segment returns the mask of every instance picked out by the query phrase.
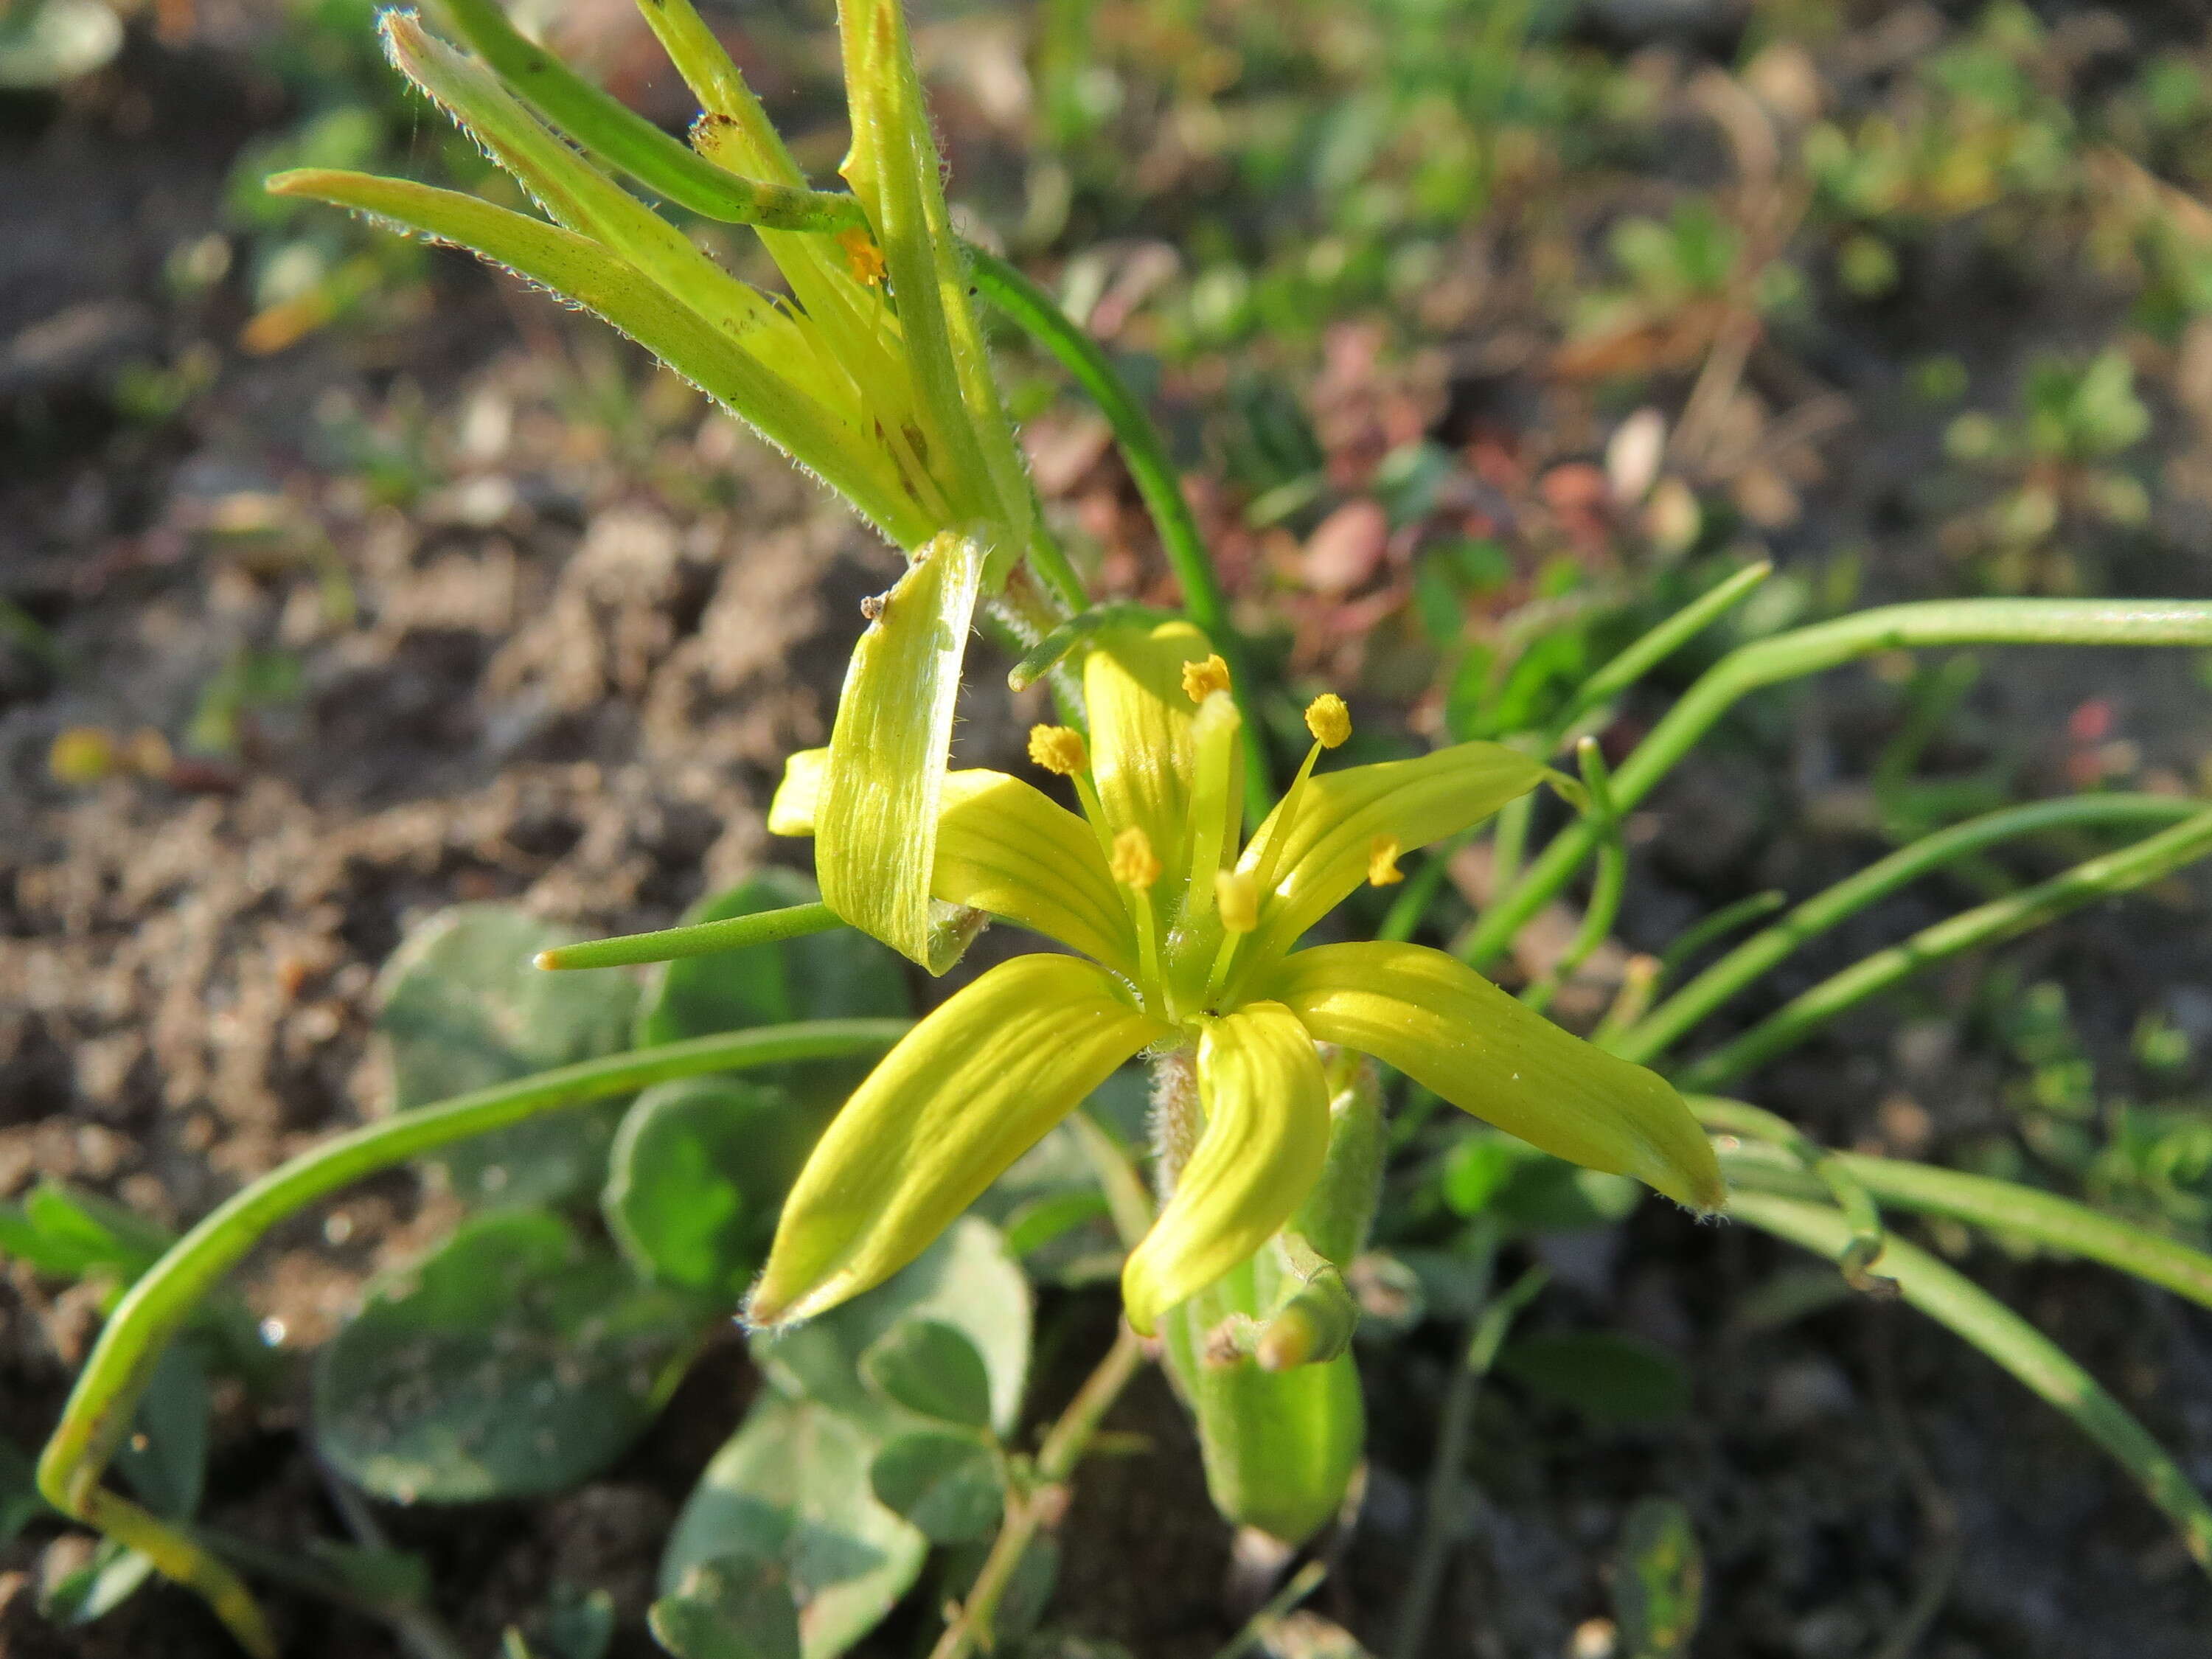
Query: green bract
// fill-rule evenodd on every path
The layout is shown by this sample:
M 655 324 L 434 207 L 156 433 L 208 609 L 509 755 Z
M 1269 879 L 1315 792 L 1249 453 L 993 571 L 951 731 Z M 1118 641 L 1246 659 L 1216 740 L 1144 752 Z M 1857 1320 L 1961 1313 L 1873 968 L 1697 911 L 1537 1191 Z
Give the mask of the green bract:
M 1127 1313 L 1139 1330 L 1247 1259 L 1290 1220 L 1320 1177 L 1330 1139 L 1329 1092 L 1316 1045 L 1328 1042 L 1373 1054 L 1460 1106 L 1573 1163 L 1637 1176 L 1690 1206 L 1716 1208 L 1724 1195 L 1714 1154 L 1678 1095 L 1655 1074 L 1577 1041 L 1440 951 L 1396 943 L 1295 948 L 1301 936 L 1365 880 L 1394 881 L 1399 853 L 1460 832 L 1534 786 L 1543 769 L 1514 750 L 1472 742 L 1411 759 L 1314 775 L 1315 760 L 1350 731 L 1341 702 L 1324 696 L 1308 714 L 1317 741 L 1291 789 L 1245 848 L 1237 846 L 1239 722 L 1220 660 L 1194 627 L 1171 623 L 1113 627 L 1093 636 L 1082 667 L 1091 741 L 1064 728 L 1037 727 L 1031 757 L 1073 780 L 1085 811 L 1071 814 L 1030 785 L 994 771 L 950 772 L 939 792 L 929 897 L 939 904 L 1006 918 L 1084 954 L 1024 956 L 991 969 L 932 1013 L 887 1055 L 840 1114 L 799 1177 L 749 1314 L 768 1326 L 812 1316 L 879 1282 L 907 1261 L 1114 1069 L 1144 1048 L 1194 1048 L 1203 1126 L 1188 1148 L 1170 1148 L 1175 1192 L 1123 1270 Z M 795 758 L 770 820 L 781 833 L 806 833 L 829 817 L 817 757 Z
M 914 562 L 857 651 L 832 753 L 822 880 L 826 901 L 841 916 L 937 971 L 958 955 L 962 934 L 932 915 L 927 893 L 936 811 L 964 643 L 979 601 L 1004 595 L 1017 561 L 1033 552 L 1077 600 L 1063 564 L 1042 539 L 1031 490 L 973 312 L 903 18 L 896 0 L 846 0 L 838 11 L 853 141 L 842 168 L 852 195 L 812 191 L 741 76 L 686 0 L 645 0 L 642 10 L 702 106 L 687 150 L 518 35 L 492 0 L 448 0 L 443 12 L 478 55 L 465 56 L 428 33 L 410 13 L 388 13 L 381 23 L 392 61 L 524 185 L 545 221 L 427 185 L 322 169 L 279 174 L 269 188 L 344 205 L 474 252 L 592 312 L 648 349 L 839 493 Z M 693 212 L 756 228 L 790 292 L 772 296 L 735 278 L 617 181 L 617 171 Z M 894 787 L 858 775 L 849 757 L 863 750 L 899 762 Z M 1047 617 L 1036 596 L 1000 605 L 1019 632 L 1034 635 Z

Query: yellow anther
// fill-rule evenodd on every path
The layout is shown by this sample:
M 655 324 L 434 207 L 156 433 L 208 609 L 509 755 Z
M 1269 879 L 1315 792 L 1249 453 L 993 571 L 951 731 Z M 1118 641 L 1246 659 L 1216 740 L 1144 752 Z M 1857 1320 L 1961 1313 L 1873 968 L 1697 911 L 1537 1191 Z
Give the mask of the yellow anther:
M 1235 935 L 1252 933 L 1257 926 L 1259 898 L 1258 883 L 1251 872 L 1223 870 L 1215 872 L 1215 901 L 1225 931 Z
M 1331 692 L 1316 698 L 1307 708 L 1304 717 L 1306 726 L 1316 740 L 1325 749 L 1334 749 L 1346 741 L 1352 733 L 1352 721 L 1348 708 L 1341 698 Z
M 1203 661 L 1185 663 L 1182 671 L 1182 689 L 1194 703 L 1201 703 L 1210 693 L 1229 690 L 1231 683 L 1228 666 L 1223 657 L 1217 653 L 1210 655 Z
M 855 226 L 839 232 L 835 239 L 845 252 L 849 273 L 854 280 L 866 286 L 878 286 L 883 283 L 887 275 L 887 265 L 880 250 L 865 228 Z
M 1120 832 L 1114 842 L 1109 865 L 1110 874 L 1116 882 L 1139 890 L 1149 890 L 1157 881 L 1163 868 L 1143 829 L 1133 826 Z
M 1087 747 L 1081 734 L 1071 727 L 1040 724 L 1032 727 L 1029 736 L 1028 752 L 1031 763 L 1058 775 L 1072 775 L 1087 769 L 1089 763 Z
M 1369 883 L 1377 887 L 1395 884 L 1403 880 L 1403 873 L 1397 866 L 1396 860 L 1401 849 L 1397 839 L 1386 836 L 1377 836 L 1370 844 L 1368 876 Z

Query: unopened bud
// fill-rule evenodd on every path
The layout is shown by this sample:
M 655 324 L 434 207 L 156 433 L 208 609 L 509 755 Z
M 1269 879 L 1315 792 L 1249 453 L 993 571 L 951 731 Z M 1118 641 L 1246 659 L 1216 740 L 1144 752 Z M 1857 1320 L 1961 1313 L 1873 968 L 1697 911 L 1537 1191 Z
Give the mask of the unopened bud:
M 1087 746 L 1081 734 L 1071 727 L 1040 724 L 1032 727 L 1029 736 L 1028 754 L 1031 762 L 1044 769 L 1059 775 L 1072 775 L 1088 769 Z
M 1336 749 L 1347 740 L 1352 732 L 1352 721 L 1348 708 L 1340 697 L 1333 693 L 1327 693 L 1313 700 L 1305 711 L 1304 722 L 1315 740 L 1326 749 Z

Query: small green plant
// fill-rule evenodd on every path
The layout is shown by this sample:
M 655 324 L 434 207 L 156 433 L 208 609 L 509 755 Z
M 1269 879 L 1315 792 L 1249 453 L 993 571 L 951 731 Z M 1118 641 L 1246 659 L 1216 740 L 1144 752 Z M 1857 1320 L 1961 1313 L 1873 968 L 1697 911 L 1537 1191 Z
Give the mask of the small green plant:
M 1900 1297 L 1993 1358 L 2112 1455 L 2212 1572 L 2212 1507 L 2122 1403 L 2033 1327 L 1891 1224 L 1908 1212 L 2097 1261 L 2212 1306 L 2212 1255 L 2031 1184 L 1821 1147 L 1781 1115 L 1721 1094 L 1914 975 L 2212 855 L 2212 808 L 2195 799 L 2111 794 L 2004 805 L 1934 829 L 1794 908 L 1731 906 L 1633 969 L 1585 1042 L 1547 1013 L 1615 928 L 1628 879 L 1628 817 L 1747 695 L 1866 658 L 1990 645 L 2212 647 L 2212 605 L 2179 601 L 1982 600 L 1889 606 L 1774 632 L 1720 655 L 1613 766 L 1595 737 L 1620 700 L 1754 594 L 1770 571 L 1741 568 L 1624 639 L 1578 631 L 1516 684 L 1485 678 L 1455 713 L 1483 738 L 1338 769 L 1317 763 L 1352 735 L 1340 699 L 1297 700 L 1254 671 L 1158 434 L 1094 343 L 1012 267 L 955 239 L 902 15 L 893 0 L 853 0 L 839 18 L 854 138 L 843 192 L 813 188 L 687 0 L 644 8 L 703 110 L 688 149 L 574 76 L 482 0 L 449 0 L 464 53 L 406 15 L 383 23 L 392 59 L 521 182 L 544 219 L 434 187 L 331 170 L 287 173 L 274 185 L 465 245 L 601 314 L 781 447 L 907 555 L 905 573 L 867 608 L 827 747 L 792 757 L 771 827 L 813 836 L 819 887 L 763 877 L 659 933 L 580 943 L 504 908 L 451 912 L 406 941 L 380 986 L 393 1110 L 255 1181 L 173 1243 L 63 1193 L 0 1211 L 0 1246 L 47 1273 L 106 1278 L 119 1293 L 36 1472 L 42 1500 L 104 1538 L 58 1610 L 89 1617 L 156 1571 L 199 1592 L 251 1652 L 278 1647 L 246 1575 L 266 1575 L 372 1611 L 420 1651 L 452 1653 L 416 1564 L 374 1540 L 277 1557 L 198 1525 L 210 1367 L 262 1366 L 219 1283 L 270 1228 L 369 1173 L 425 1159 L 471 1212 L 457 1233 L 387 1280 L 315 1362 L 312 1431 L 338 1501 L 460 1502 L 544 1492 L 603 1469 L 647 1424 L 743 1291 L 764 1392 L 702 1475 L 666 1546 L 650 1629 L 675 1656 L 839 1654 L 873 1629 L 943 1547 L 941 1659 L 1024 1640 L 1048 1595 L 1066 1488 L 1157 1334 L 1224 1517 L 1296 1545 L 1340 1512 L 1364 1442 L 1354 1335 L 1431 1310 L 1465 1326 L 1395 1649 L 1411 1659 L 1431 1623 L 1476 1391 L 1492 1373 L 1598 1421 L 1658 1421 L 1686 1409 L 1695 1382 L 1661 1350 L 1613 1332 L 1515 1332 L 1546 1273 L 1498 1282 L 1502 1251 L 1550 1231 L 1624 1215 L 1646 1184 L 1832 1261 L 1839 1293 Z M 973 289 L 1047 348 L 1101 404 L 1184 586 L 1184 617 L 1098 602 L 1043 528 L 969 301 Z M 2057 826 L 2137 836 L 1856 962 L 1702 1047 L 1713 1017 L 1797 951 L 1911 882 Z M 1029 1280 L 1068 1269 L 1077 1235 L 1121 1285 L 1125 1318 L 1099 1364 L 1033 1443 L 1022 1436 L 1034 1314 Z M 1079 813 L 1011 776 L 951 766 L 956 703 L 978 619 L 1018 651 L 1016 682 L 1050 684 L 1060 719 L 1032 732 L 1031 758 L 1074 791 Z M 1683 1652 L 1705 1599 L 1695 1535 L 1663 1503 L 1637 1510 L 1620 1547 L 1620 1628 L 1641 1652 Z M 1504 1130 L 1450 1138 L 1438 1190 L 1456 1248 L 1395 1260 L 1368 1249 L 1384 1164 L 1448 1100 Z M 1734 277 L 1738 250 L 1695 210 L 1636 236 L 1629 264 L 1673 301 Z M 902 963 L 944 973 L 994 916 L 1074 949 L 1003 962 L 915 1022 Z M 693 214 L 757 231 L 790 292 L 772 296 L 733 278 L 615 174 Z M 2058 444 L 2102 453 L 2131 394 L 2109 376 L 2051 396 Z M 1432 913 L 1448 857 L 1488 823 L 1489 902 L 1455 938 Z M 1517 1000 L 1481 975 L 1574 890 L 1571 936 Z M 2023 1054 L 2062 1115 L 2081 1079 L 2047 1018 Z M 1364 887 L 1394 890 L 1376 939 L 1304 939 L 1346 926 Z M 1265 734 L 1297 727 L 1314 740 L 1280 798 Z M 1540 848 L 1531 791 L 1547 778 L 1574 810 Z M 1113 1103 L 1141 1058 L 1154 1105 L 1143 1129 Z M 605 1618 L 564 1607 L 562 1630 L 604 1630 Z M 1309 1566 L 1266 1619 L 1312 1589 Z

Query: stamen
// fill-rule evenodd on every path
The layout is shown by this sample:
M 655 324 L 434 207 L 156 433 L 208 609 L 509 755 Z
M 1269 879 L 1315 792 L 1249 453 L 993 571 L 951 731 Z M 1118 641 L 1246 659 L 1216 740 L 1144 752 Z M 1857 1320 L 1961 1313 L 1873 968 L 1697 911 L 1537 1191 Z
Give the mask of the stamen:
M 1403 874 L 1397 866 L 1396 860 L 1401 849 L 1399 842 L 1395 838 L 1379 835 L 1371 842 L 1368 870 L 1368 880 L 1373 885 L 1379 887 L 1395 884 L 1403 880 Z
M 1201 703 L 1212 693 L 1228 691 L 1231 683 L 1228 665 L 1217 653 L 1200 662 L 1186 663 L 1182 671 L 1182 688 L 1194 703 Z
M 1349 739 L 1352 728 L 1350 713 L 1343 700 L 1334 693 L 1326 693 L 1313 700 L 1305 711 L 1305 723 L 1310 733 L 1322 748 L 1334 750 Z
M 1145 831 L 1140 827 L 1132 826 L 1115 836 L 1109 866 L 1115 881 L 1140 892 L 1148 891 L 1158 880 L 1162 867 Z
M 1040 724 L 1033 726 L 1029 735 L 1028 755 L 1033 763 L 1057 775 L 1072 776 L 1089 769 L 1087 746 L 1081 734 L 1071 727 Z
M 1247 934 L 1257 928 L 1259 895 L 1258 883 L 1251 872 L 1222 870 L 1216 872 L 1212 887 L 1224 928 L 1231 935 Z
M 848 271 L 854 281 L 869 287 L 880 286 L 887 277 L 887 265 L 884 256 L 866 229 L 854 225 L 838 233 L 835 239 L 846 255 Z
M 1115 837 L 1109 866 L 1114 879 L 1129 890 L 1139 951 L 1140 989 L 1148 1007 L 1166 992 L 1161 974 L 1158 933 L 1150 891 L 1161 872 L 1161 865 L 1143 829 L 1131 825 Z
M 1192 723 L 1194 757 L 1189 836 L 1190 862 L 1185 874 L 1182 916 L 1186 926 L 1203 916 L 1214 900 L 1213 874 L 1234 858 L 1236 742 L 1242 719 L 1224 688 L 1207 693 Z M 1190 665 L 1183 671 L 1187 688 L 1198 671 L 1207 665 Z

